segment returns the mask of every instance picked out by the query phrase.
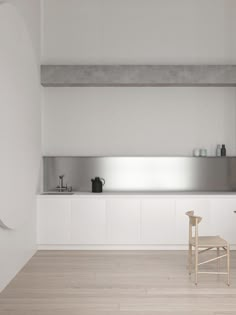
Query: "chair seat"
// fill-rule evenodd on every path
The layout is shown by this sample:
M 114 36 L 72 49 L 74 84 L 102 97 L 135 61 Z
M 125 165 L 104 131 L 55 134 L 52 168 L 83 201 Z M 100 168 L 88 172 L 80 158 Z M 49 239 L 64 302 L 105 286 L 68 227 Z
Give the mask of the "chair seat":
M 226 240 L 225 240 L 219 236 L 199 236 L 198 239 L 198 246 L 201 247 L 227 247 L 228 244 Z M 191 244 L 191 245 L 195 246 L 195 238 L 193 238 Z

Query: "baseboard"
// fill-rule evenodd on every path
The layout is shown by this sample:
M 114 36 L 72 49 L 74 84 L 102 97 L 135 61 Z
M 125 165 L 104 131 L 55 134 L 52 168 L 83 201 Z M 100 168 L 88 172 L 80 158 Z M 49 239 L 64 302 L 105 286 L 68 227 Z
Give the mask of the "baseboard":
M 185 245 L 51 245 L 41 244 L 39 245 L 38 246 L 38 250 L 187 250 L 189 246 Z M 232 245 L 230 250 L 236 250 L 236 245 Z
M 161 244 L 155 245 L 70 245 L 59 244 L 55 245 L 42 244 L 38 245 L 38 250 L 187 250 L 189 246 L 185 245 L 159 245 Z M 236 250 L 236 245 L 231 245 L 231 250 Z

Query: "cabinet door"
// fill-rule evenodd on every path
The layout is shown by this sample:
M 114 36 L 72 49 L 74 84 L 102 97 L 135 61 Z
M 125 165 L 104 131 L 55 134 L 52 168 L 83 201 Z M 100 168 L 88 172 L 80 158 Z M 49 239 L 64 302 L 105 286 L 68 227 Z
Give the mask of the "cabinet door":
M 58 198 L 52 199 L 38 199 L 37 204 L 37 240 L 38 244 L 65 244 L 69 243 L 69 230 L 70 208 L 70 200 L 66 199 Z
M 204 199 L 196 197 L 188 198 L 182 197 L 184 198 L 176 199 L 176 224 L 175 231 L 176 235 L 175 240 L 176 238 L 176 244 L 187 244 L 188 242 L 189 224 L 189 220 L 185 213 L 192 210 L 194 211 L 196 215 L 200 216 L 203 218 L 199 226 L 199 235 L 211 235 L 212 233 L 211 227 L 210 208 L 210 199 Z
M 233 212 L 236 211 L 236 199 L 226 198 L 212 198 L 211 201 L 211 223 L 212 235 L 219 235 L 229 242 L 231 244 L 236 244 L 236 214 Z
M 71 244 L 106 244 L 106 204 L 104 199 L 96 198 L 83 198 L 71 201 Z
M 159 198 L 157 199 L 143 199 L 141 205 L 142 210 L 141 211 L 141 242 L 144 244 L 175 244 L 175 200 L 169 199 L 163 199 Z
M 137 199 L 122 199 L 124 198 L 118 199 L 112 199 L 107 200 L 107 233 L 108 243 L 113 244 L 135 244 L 140 243 L 140 201 Z

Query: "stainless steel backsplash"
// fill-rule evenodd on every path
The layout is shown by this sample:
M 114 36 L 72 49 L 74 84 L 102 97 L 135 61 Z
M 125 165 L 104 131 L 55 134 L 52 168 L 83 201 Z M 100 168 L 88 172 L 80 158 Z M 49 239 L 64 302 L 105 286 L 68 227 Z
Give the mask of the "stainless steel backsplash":
M 91 191 L 91 179 L 98 176 L 105 179 L 104 191 L 236 191 L 236 157 L 224 157 L 220 158 L 210 157 L 205 158 L 183 157 L 43 157 L 44 171 L 43 187 L 44 191 L 50 191 L 55 189 L 58 184 L 58 176 L 64 173 L 64 182 L 73 187 L 73 191 Z

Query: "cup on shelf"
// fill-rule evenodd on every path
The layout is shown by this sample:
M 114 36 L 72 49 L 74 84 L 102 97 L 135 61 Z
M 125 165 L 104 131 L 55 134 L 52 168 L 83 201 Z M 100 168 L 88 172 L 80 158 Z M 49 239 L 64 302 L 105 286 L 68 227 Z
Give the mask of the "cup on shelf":
M 200 156 L 202 157 L 206 157 L 207 155 L 207 150 L 205 148 L 201 148 L 203 149 L 200 149 Z
M 199 157 L 200 155 L 200 149 L 196 148 L 193 150 L 193 156 L 195 157 Z

